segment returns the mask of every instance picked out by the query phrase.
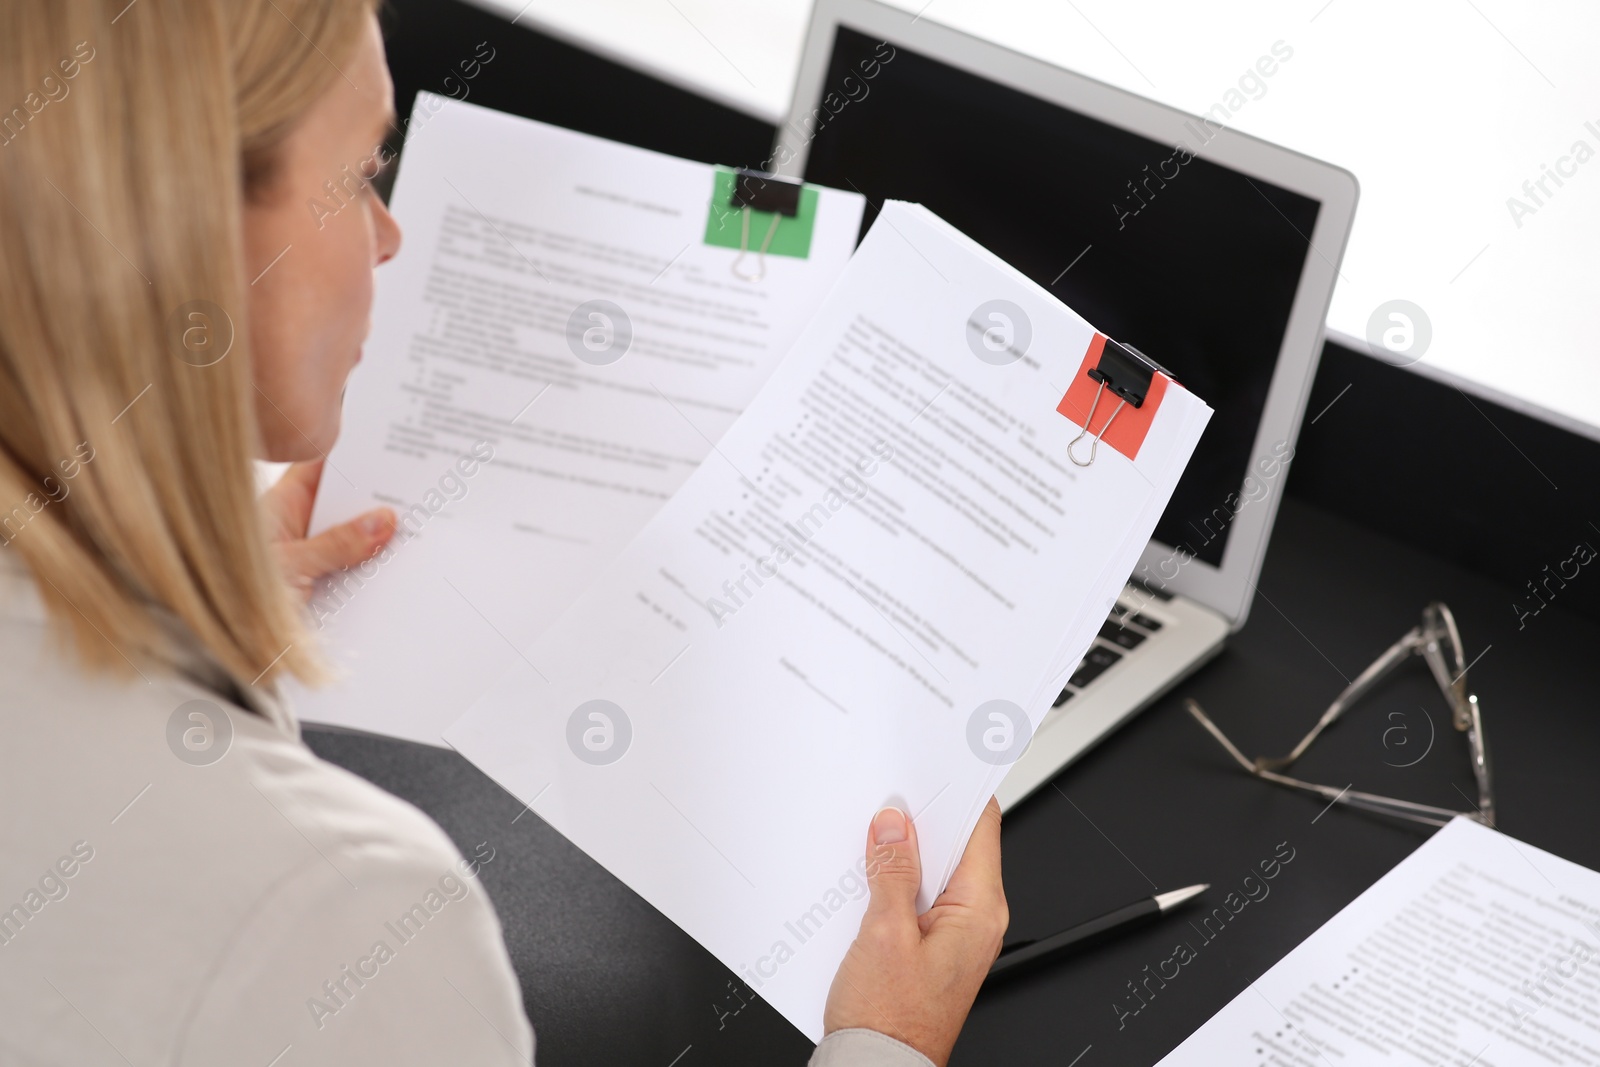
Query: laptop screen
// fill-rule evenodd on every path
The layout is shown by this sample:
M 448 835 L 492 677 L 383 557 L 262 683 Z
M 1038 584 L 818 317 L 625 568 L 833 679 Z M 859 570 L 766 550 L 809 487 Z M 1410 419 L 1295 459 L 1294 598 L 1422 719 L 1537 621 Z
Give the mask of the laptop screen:
M 1144 351 L 1215 409 L 1214 415 L 1155 533 L 1156 539 L 1220 566 L 1233 514 L 1250 495 L 1245 485 L 1260 420 L 1319 208 L 1319 202 L 1164 144 L 900 48 L 884 63 L 881 39 L 839 27 L 825 85 L 859 84 L 866 90 L 821 123 L 809 148 L 805 180 L 863 193 L 869 200 L 864 229 L 885 197 L 920 202 L 1046 288 L 1108 335 Z M 1188 149 L 1200 148 L 1209 133 L 1198 118 Z M 878 71 L 870 81 L 846 77 L 868 68 Z

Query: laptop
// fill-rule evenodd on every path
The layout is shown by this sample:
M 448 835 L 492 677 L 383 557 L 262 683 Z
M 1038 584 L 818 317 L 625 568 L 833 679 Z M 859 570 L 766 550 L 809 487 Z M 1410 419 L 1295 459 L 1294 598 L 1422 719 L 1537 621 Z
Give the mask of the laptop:
M 887 197 L 920 202 L 1027 274 L 1116 340 L 1148 354 L 1214 408 L 1215 415 L 1135 571 L 1091 648 L 997 792 L 1002 807 L 1011 808 L 1217 653 L 1246 619 L 1323 341 L 1325 318 L 1357 202 L 1357 180 L 1344 170 L 1226 128 L 1229 94 L 1203 116 L 1191 115 L 987 42 L 876 0 L 816 0 L 790 115 L 780 128 L 770 170 L 866 195 L 869 205 L 863 231 Z

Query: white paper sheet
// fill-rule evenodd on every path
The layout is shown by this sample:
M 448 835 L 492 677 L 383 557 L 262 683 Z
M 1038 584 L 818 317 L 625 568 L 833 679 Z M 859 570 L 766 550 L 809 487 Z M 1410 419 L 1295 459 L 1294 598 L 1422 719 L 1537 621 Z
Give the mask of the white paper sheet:
M 1592 1065 L 1600 1061 L 1600 874 L 1458 817 L 1317 931 L 1161 1061 L 1162 1066 L 1256 1064 L 1272 1067 L 1380 1063 L 1403 1067 L 1432 1067 L 1443 1064 L 1489 1067 Z
M 383 502 L 399 511 L 403 523 L 390 556 L 323 585 L 312 608 L 344 680 L 323 690 L 293 693 L 300 717 L 434 744 L 519 643 L 547 626 L 679 486 L 759 389 L 847 262 L 859 231 L 863 200 L 857 193 L 820 189 L 808 256 L 767 255 L 761 281 L 742 282 L 730 271 L 738 250 L 706 244 L 714 168 L 423 93 L 418 99 L 391 205 L 405 232 L 401 254 L 379 271 L 372 337 L 348 389 L 342 434 L 321 480 L 313 533 Z M 459 547 L 420 549 L 423 541 L 448 539 Z M 738 233 L 739 215 L 717 218 Z M 600 299 L 622 310 L 587 308 Z M 753 253 L 740 269 L 755 272 Z
M 712 951 L 801 1030 L 819 1040 L 825 994 L 865 910 L 864 842 L 870 815 L 891 802 L 914 814 L 923 851 L 922 908 L 943 888 L 987 798 L 1102 623 L 1107 602 L 1124 584 L 1210 413 L 1178 385 L 1169 389 L 1135 462 L 1104 446 L 1092 468 L 1073 468 L 1064 456 L 1079 428 L 1055 410 L 1093 340 L 1093 328 L 1038 287 L 917 206 L 888 203 L 838 284 L 771 380 L 707 460 L 626 550 L 445 737 L 459 750 Z M 992 299 L 1010 300 L 1031 326 L 1026 356 L 1003 367 L 978 358 L 968 340 L 978 308 Z M 983 715 L 993 700 L 1010 702 L 1017 718 Z M 1001 730 L 992 761 L 978 737 Z M 1017 748 L 1003 749 L 1008 725 Z

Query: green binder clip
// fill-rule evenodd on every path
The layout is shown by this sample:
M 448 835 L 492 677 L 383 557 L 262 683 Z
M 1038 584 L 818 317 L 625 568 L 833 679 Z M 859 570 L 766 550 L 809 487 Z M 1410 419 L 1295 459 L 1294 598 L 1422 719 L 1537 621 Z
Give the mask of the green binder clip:
M 758 281 L 765 275 L 765 257 L 769 254 L 806 258 L 809 254 L 818 198 L 817 188 L 758 171 L 716 167 L 704 243 L 740 251 L 730 267 L 735 276 L 746 281 Z M 740 268 L 751 251 L 751 233 L 764 231 L 756 256 L 756 271 L 752 274 Z

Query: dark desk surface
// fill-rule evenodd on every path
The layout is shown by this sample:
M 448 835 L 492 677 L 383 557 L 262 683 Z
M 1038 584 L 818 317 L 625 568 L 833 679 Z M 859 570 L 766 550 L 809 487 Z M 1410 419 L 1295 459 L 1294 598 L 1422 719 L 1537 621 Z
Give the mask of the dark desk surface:
M 1600 643 L 1600 627 L 1553 605 L 1518 629 L 1512 589 L 1432 558 L 1291 497 L 1283 505 L 1249 622 L 1222 655 L 1008 816 L 1003 834 L 1013 937 L 1035 936 L 1126 903 L 1142 894 L 1209 880 L 1213 904 L 1286 841 L 1294 856 L 1261 900 L 1250 904 L 1209 942 L 1182 915 L 979 998 L 952 1063 L 1067 1064 L 1088 1048 L 1079 1066 L 1152 1064 L 1425 839 L 1430 830 L 1366 815 L 1249 779 L 1183 712 L 1181 698 L 1194 696 L 1248 753 L 1278 754 L 1292 746 L 1344 684 L 1412 624 L 1429 599 L 1444 599 L 1456 612 L 1483 705 L 1503 831 L 1584 865 L 1600 868 L 1600 837 L 1592 829 L 1600 804 L 1600 717 L 1586 677 Z M 313 749 L 416 804 L 436 819 L 465 852 L 486 841 L 496 850 L 481 876 L 500 914 L 545 1064 L 802 1064 L 812 1046 L 691 939 L 456 754 L 407 743 L 307 729 Z M 1443 703 L 1421 663 L 1410 665 L 1333 729 L 1299 765 L 1304 778 L 1445 805 L 1467 806 L 1473 790 L 1464 740 L 1450 728 Z M 1131 982 L 1171 954 L 1181 940 L 1197 954 L 1138 1014 L 1118 1020 Z

